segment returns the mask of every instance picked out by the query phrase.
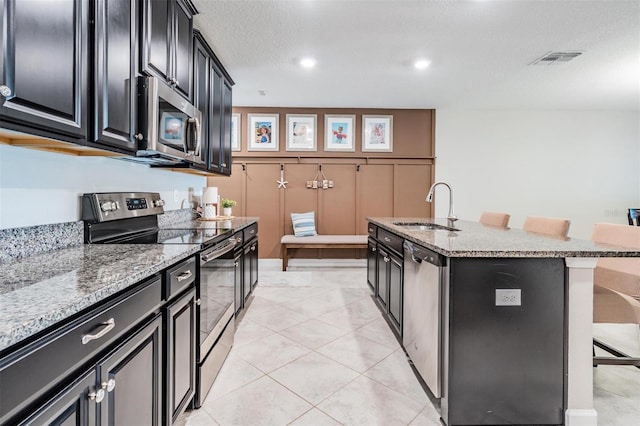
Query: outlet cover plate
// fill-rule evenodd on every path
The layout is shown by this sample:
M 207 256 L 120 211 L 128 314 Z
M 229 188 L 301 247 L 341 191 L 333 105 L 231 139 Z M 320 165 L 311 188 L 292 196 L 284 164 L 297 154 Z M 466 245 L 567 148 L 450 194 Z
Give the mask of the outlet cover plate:
M 495 289 L 496 294 L 495 305 L 498 306 L 521 306 L 521 289 Z

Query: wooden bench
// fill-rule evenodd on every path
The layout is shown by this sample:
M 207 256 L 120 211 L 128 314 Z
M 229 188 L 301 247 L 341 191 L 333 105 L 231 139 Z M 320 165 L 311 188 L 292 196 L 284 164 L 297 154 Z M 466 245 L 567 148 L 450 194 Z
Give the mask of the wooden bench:
M 367 243 L 368 235 L 324 235 L 297 237 L 294 235 L 284 235 L 281 239 L 282 271 L 286 271 L 288 264 L 288 250 L 302 248 L 367 248 Z

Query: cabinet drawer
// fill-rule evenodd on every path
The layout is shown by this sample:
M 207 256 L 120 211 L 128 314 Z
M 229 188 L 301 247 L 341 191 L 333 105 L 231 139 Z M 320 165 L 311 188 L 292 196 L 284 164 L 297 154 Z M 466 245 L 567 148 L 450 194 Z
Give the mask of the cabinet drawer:
M 11 386 L 0 386 L 0 425 L 49 391 L 53 389 L 78 367 L 105 349 L 113 342 L 122 337 L 150 313 L 158 309 L 161 304 L 161 278 L 157 277 L 142 284 L 112 300 L 63 325 L 28 345 L 8 355 L 0 360 L 0 383 Z
M 252 238 L 257 237 L 258 233 L 258 226 L 256 222 L 243 230 L 243 234 L 244 240 L 245 243 L 251 240 Z
M 381 228 L 378 228 L 378 241 L 400 254 L 403 253 L 403 238 L 396 235 Z
M 179 293 L 190 286 L 195 282 L 197 270 L 196 257 L 192 257 L 166 271 L 165 280 L 166 280 L 164 297 L 167 301 L 173 296 Z
M 377 226 L 371 223 L 368 223 L 368 235 L 373 238 L 377 238 L 377 234 L 376 236 L 377 230 Z

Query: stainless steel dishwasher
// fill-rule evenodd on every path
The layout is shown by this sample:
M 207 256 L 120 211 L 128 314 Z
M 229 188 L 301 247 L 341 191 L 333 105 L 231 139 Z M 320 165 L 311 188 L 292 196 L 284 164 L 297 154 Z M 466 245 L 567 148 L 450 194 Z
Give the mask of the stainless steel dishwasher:
M 441 325 L 442 303 L 442 271 L 447 259 L 433 251 L 405 240 L 404 245 L 404 285 L 403 308 L 403 345 L 418 372 L 436 398 L 440 398 L 442 393 L 442 334 Z

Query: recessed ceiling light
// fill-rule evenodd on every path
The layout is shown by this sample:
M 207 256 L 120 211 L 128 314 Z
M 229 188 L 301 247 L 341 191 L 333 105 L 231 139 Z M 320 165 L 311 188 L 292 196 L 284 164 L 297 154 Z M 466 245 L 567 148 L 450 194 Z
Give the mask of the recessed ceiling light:
M 302 59 L 299 62 L 302 67 L 305 68 L 309 69 L 314 67 L 315 66 L 317 62 L 314 58 L 307 57 Z
M 416 60 L 414 63 L 414 67 L 419 70 L 423 70 L 429 67 L 430 65 L 430 61 L 422 59 L 420 60 Z

